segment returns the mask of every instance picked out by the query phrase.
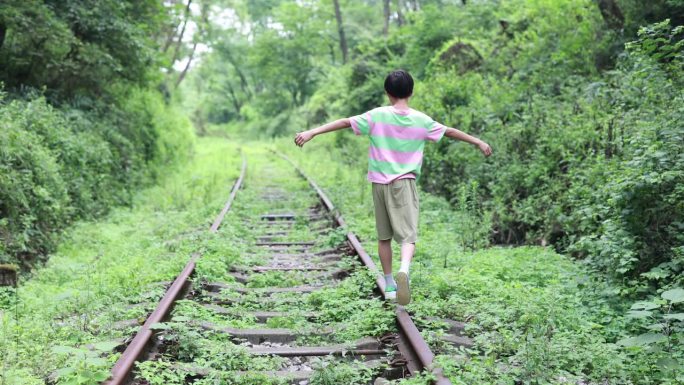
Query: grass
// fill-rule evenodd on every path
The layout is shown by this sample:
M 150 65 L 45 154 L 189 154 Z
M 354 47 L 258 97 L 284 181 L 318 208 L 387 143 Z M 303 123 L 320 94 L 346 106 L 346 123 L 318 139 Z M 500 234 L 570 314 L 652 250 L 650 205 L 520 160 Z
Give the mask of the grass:
M 103 342 L 118 341 L 132 333 L 132 327 L 116 328 L 117 322 L 125 319 L 145 316 L 163 294 L 167 281 L 171 281 L 198 247 L 212 220 L 221 208 L 239 171 L 240 159 L 237 146 L 224 140 L 201 139 L 191 162 L 164 178 L 160 185 L 142 191 L 138 194 L 132 207 L 118 208 L 102 220 L 95 222 L 81 222 L 69 229 L 57 251 L 51 256 L 49 262 L 23 279 L 17 290 L 3 289 L 0 293 L 0 384 L 44 384 L 47 378 L 54 378 L 57 370 L 61 369 L 60 383 L 91 383 L 108 372 L 116 356 L 103 352 L 95 355 L 85 346 Z
M 257 234 L 249 225 L 256 215 L 299 206 L 293 239 L 307 240 L 314 236 L 301 218 L 316 198 L 308 186 L 276 158 L 268 154 L 263 143 L 248 143 L 243 146 L 250 162 L 247 180 L 218 234 L 208 234 L 207 229 L 224 202 L 241 166 L 236 144 L 213 138 L 200 140 L 193 161 L 166 177 L 161 185 L 139 192 L 132 207 L 116 209 L 103 220 L 74 225 L 46 266 L 23 278 L 19 288 L 0 290 L 0 384 L 43 384 L 50 378 L 60 384 L 90 384 L 106 375 L 119 354 L 110 352 L 122 338 L 132 335 L 135 327 L 116 326 L 118 321 L 146 316 L 193 252 L 202 252 L 194 279 L 196 286 L 208 282 L 233 282 L 227 270 L 234 265 L 257 265 L 265 262 L 253 254 Z M 645 349 L 621 347 L 616 343 L 640 326 L 624 316 L 626 305 L 617 298 L 617 290 L 587 271 L 582 265 L 545 247 L 489 247 L 486 238 L 488 217 L 476 204 L 450 203 L 421 191 L 420 238 L 411 271 L 413 302 L 407 307 L 437 354 L 437 361 L 454 384 L 652 384 L 652 371 L 661 370 Z M 138 374 L 153 384 L 182 384 L 192 377 L 195 384 L 275 384 L 282 380 L 251 374 L 235 377 L 234 370 L 275 370 L 283 364 L 281 358 L 254 358 L 220 333 L 208 332 L 189 320 L 208 321 L 221 326 L 254 327 L 257 321 L 248 315 L 223 315 L 212 312 L 192 301 L 183 301 L 175 308 L 173 321 L 158 326 L 173 348 L 160 359 L 138 364 Z M 345 325 L 331 342 L 349 342 L 364 336 L 378 336 L 394 330 L 393 313 L 377 301 L 367 297 L 374 283 L 372 274 L 362 269 L 338 286 L 307 295 L 274 295 L 270 310 L 291 312 L 288 316 L 271 319 L 266 326 L 302 329 L 324 325 Z M 378 264 L 369 184 L 365 179 L 365 144 L 352 142 L 345 135 L 317 138 L 301 151 L 285 140 L 270 144 L 287 153 L 325 190 Z M 363 383 L 370 373 L 353 361 L 339 366 L 320 360 L 313 383 Z M 456 350 L 438 340 L 444 326 L 427 318 L 441 317 L 467 321 L 466 333 L 476 342 L 473 351 Z M 307 283 L 302 275 L 273 273 L 249 280 L 248 287 L 282 286 Z M 256 191 L 272 183 L 285 190 L 290 202 L 279 207 L 261 200 Z M 318 238 L 321 249 L 333 246 L 343 239 L 345 231 L 335 231 Z M 256 295 L 246 293 L 241 304 L 232 307 L 239 314 L 258 308 Z M 429 383 L 429 374 L 397 382 L 404 385 Z M 196 380 L 192 372 L 199 367 L 212 369 L 209 374 Z M 303 317 L 304 312 L 315 309 L 321 314 L 314 322 Z M 238 293 L 225 289 L 222 295 L 234 298 Z M 670 339 L 675 343 L 682 336 L 676 330 Z M 178 367 L 171 361 L 179 359 L 189 367 Z M 463 189 L 462 201 L 468 201 L 468 186 Z M 297 343 L 327 342 L 308 339 Z M 672 375 L 672 385 L 682 376 Z
M 407 308 L 414 315 L 425 337 L 439 354 L 437 360 L 454 384 L 549 384 L 566 383 L 605 384 L 654 383 L 650 374 L 658 370 L 647 349 L 625 349 L 616 343 L 635 327 L 624 315 L 628 306 L 617 295 L 617 289 L 603 282 L 600 276 L 591 275 L 581 264 L 544 247 L 488 247 L 488 214 L 469 200 L 468 186 L 465 182 L 461 199 L 453 205 L 440 198 L 420 191 L 421 211 L 417 251 L 411 269 L 413 301 Z M 296 148 L 289 139 L 276 142 L 275 146 L 293 159 L 323 188 L 343 214 L 349 226 L 361 239 L 364 246 L 378 264 L 370 184 L 365 180 L 367 143 L 346 133 L 315 138 L 302 149 Z M 429 315 L 467 321 L 466 333 L 476 342 L 473 352 L 458 351 L 439 343 L 440 324 L 425 321 Z M 429 375 L 399 382 L 403 384 L 429 384 Z M 398 267 L 398 250 L 395 245 L 394 272 Z M 678 383 L 674 375 L 669 383 Z

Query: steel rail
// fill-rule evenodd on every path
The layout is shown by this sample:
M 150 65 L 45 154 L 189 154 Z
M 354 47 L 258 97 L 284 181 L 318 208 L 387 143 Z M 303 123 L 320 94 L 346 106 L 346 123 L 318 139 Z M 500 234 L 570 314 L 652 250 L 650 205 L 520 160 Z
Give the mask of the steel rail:
M 236 182 L 235 182 L 231 191 L 228 199 L 225 205 L 213 223 L 210 228 L 210 232 L 216 233 L 224 218 L 226 214 L 230 209 L 235 198 L 237 191 L 241 186 L 246 172 L 247 164 L 246 158 L 242 154 L 242 165 L 240 175 Z
M 201 255 L 198 253 L 193 253 L 189 261 L 181 272 L 176 278 L 156 307 L 117 361 L 112 369 L 110 378 L 102 383 L 108 385 L 120 385 L 126 382 L 136 362 L 146 349 L 153 334 L 151 327 L 154 323 L 162 322 L 168 315 L 172 309 L 176 300 L 181 296 L 183 291 L 188 287 L 190 283 L 189 279 L 194 272 L 197 260 Z M 241 186 L 245 176 L 247 163 L 244 154 L 242 156 L 242 165 L 240 175 L 234 183 L 227 201 L 224 207 L 208 231 L 215 233 L 218 229 L 235 198 L 237 192 Z
M 410 355 L 415 357 L 419 362 L 419 368 L 431 371 L 435 378 L 435 384 L 440 385 L 451 385 L 451 381 L 445 377 L 441 369 L 434 366 L 433 362 L 435 357 L 433 353 L 415 325 L 410 316 L 403 306 L 397 305 L 396 311 L 397 323 L 399 327 L 401 335 L 405 336 L 412 351 Z M 318 185 L 304 173 L 302 169 L 287 156 L 274 150 L 270 150 L 291 164 L 300 176 L 305 179 L 316 192 L 326 209 L 334 215 L 335 220 L 340 227 L 347 226 L 339 211 L 337 211 L 332 202 Z M 347 234 L 347 238 L 350 244 L 366 267 L 376 273 L 376 283 L 380 293 L 384 296 L 385 283 L 383 278 L 380 276 L 378 268 L 372 259 L 364 249 L 357 237 L 350 230 Z M 413 365 L 407 365 L 411 374 L 414 375 Z M 406 357 L 410 360 L 414 357 Z

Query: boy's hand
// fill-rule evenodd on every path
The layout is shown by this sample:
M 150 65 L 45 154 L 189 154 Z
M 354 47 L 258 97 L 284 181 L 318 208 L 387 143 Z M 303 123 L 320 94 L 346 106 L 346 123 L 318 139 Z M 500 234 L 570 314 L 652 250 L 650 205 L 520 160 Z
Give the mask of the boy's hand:
M 485 157 L 489 157 L 492 153 L 492 150 L 490 146 L 485 142 L 481 140 L 477 143 L 477 145 L 482 153 L 483 153 Z
M 304 144 L 312 139 L 314 135 L 313 134 L 310 129 L 307 131 L 301 132 L 296 134 L 295 140 L 294 140 L 296 145 L 302 148 Z

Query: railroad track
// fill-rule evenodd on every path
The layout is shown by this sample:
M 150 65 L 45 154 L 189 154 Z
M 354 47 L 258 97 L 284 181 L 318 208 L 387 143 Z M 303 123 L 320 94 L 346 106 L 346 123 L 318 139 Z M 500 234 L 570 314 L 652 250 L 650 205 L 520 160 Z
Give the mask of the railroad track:
M 314 383 L 345 383 L 344 377 L 334 377 L 335 370 L 346 368 L 348 373 L 362 373 L 362 382 L 379 384 L 413 375 L 424 370 L 431 370 L 438 385 L 451 383 L 433 364 L 434 355 L 404 307 L 382 303 L 384 280 L 378 275 L 376 266 L 353 232 L 344 232 L 345 221 L 321 189 L 287 158 L 274 152 L 248 183 L 248 189 L 235 198 L 245 178 L 246 162 L 243 157 L 242 173 L 231 190 L 230 198 L 209 230 L 215 233 L 234 202 L 246 233 L 238 264 L 229 267 L 224 280 L 215 282 L 191 280 L 199 255 L 194 255 L 116 363 L 106 384 L 150 384 L 141 373 L 147 365 L 174 372 L 174 380 L 190 384 L 202 379 L 212 379 L 212 383 L 248 384 L 285 383 L 303 385 Z M 468 346 L 472 344 L 462 333 L 463 324 L 447 320 L 450 330 L 445 339 L 455 346 Z M 371 276 L 377 276 L 375 287 L 367 284 Z M 144 363 L 136 369 L 136 361 Z

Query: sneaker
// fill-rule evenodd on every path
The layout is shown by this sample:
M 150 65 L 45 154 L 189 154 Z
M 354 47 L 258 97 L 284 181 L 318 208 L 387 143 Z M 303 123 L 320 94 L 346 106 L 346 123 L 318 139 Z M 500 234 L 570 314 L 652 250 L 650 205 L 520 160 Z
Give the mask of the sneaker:
M 392 287 L 390 287 L 385 289 L 385 300 L 390 301 L 392 301 L 396 300 L 396 294 L 397 292 L 396 288 Z
M 409 278 L 407 272 L 399 271 L 396 276 L 397 288 L 397 302 L 401 305 L 405 305 L 409 304 L 411 299 L 410 294 Z

